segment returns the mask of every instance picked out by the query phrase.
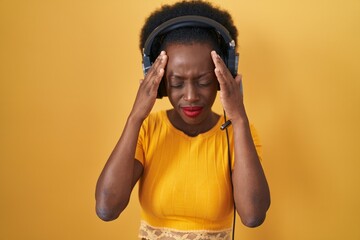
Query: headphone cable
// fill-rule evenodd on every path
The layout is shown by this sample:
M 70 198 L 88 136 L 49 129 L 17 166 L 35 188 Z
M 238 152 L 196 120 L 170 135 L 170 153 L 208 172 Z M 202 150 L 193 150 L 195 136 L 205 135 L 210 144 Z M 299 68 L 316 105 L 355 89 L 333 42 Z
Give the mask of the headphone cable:
M 226 119 L 226 114 L 224 109 L 223 111 L 224 119 L 225 123 L 221 125 L 221 130 L 225 130 L 226 134 L 227 143 L 228 157 L 229 173 L 231 186 L 232 192 L 233 194 L 234 190 L 234 189 L 232 181 L 232 172 L 231 155 L 229 138 L 228 129 L 227 127 L 231 125 L 231 121 Z M 232 240 L 236 239 L 235 238 L 235 229 L 236 213 L 236 209 L 235 202 L 233 199 L 233 205 L 234 203 L 233 210 L 233 219 L 232 236 Z

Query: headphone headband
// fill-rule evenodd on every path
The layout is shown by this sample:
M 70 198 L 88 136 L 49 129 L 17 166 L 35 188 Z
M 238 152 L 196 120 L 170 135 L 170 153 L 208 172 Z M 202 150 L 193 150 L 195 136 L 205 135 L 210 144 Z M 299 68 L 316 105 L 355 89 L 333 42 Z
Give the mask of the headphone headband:
M 224 26 L 217 22 L 209 18 L 200 16 L 192 15 L 182 16 L 171 19 L 163 23 L 154 29 L 147 39 L 144 46 L 143 54 L 150 55 L 151 51 L 152 44 L 155 38 L 159 35 L 161 35 L 176 29 L 183 27 L 195 27 L 212 28 L 216 30 L 223 38 L 226 43 L 235 47 L 235 43 L 231 37 L 228 31 Z
M 151 49 L 154 41 L 157 36 L 165 34 L 173 30 L 184 27 L 198 27 L 214 29 L 218 34 L 220 34 L 226 44 L 227 48 L 227 55 L 224 60 L 226 64 L 233 76 L 237 75 L 238 55 L 235 50 L 235 42 L 232 38 L 228 30 L 224 26 L 217 22 L 209 18 L 201 16 L 190 15 L 173 18 L 161 24 L 152 31 L 145 42 L 143 50 L 143 71 L 145 76 L 152 64 L 151 57 Z M 164 92 L 163 86 L 159 86 L 158 97 L 166 96 L 166 91 Z

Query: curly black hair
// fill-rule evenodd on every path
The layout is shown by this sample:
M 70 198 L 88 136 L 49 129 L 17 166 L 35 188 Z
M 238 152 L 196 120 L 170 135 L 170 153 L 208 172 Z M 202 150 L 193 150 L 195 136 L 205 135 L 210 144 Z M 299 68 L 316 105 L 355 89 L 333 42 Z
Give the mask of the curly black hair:
M 210 2 L 199 0 L 194 0 L 188 1 L 184 0 L 171 5 L 164 5 L 160 8 L 154 11 L 146 20 L 140 34 L 140 51 L 142 52 L 144 46 L 147 39 L 153 30 L 161 24 L 168 20 L 181 16 L 194 15 L 206 17 L 218 22 L 228 30 L 230 35 L 235 42 L 237 41 L 238 31 L 234 24 L 231 16 L 227 11 L 214 6 Z M 174 30 L 163 36 L 153 43 L 152 57 L 155 58 L 159 54 L 161 50 L 165 48 L 166 44 L 175 42 L 180 43 L 205 42 L 209 43 L 213 46 L 215 50 L 222 52 L 222 48 L 218 43 L 218 35 L 212 30 L 206 29 L 202 29 L 198 27 L 187 27 Z

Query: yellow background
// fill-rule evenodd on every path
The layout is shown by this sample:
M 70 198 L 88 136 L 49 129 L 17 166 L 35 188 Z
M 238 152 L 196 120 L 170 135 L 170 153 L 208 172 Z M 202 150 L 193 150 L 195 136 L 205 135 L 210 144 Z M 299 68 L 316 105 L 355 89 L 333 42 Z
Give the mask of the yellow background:
M 42 0 L 0 0 L 0 7 L 0 203 L 0 239 L 8 240 L 21 239 L 47 240 L 82 239 L 136 239 L 139 220 L 139 208 L 136 189 L 128 207 L 118 220 L 107 224 L 96 217 L 94 209 L 94 190 L 97 178 L 121 132 L 135 96 L 139 80 L 142 76 L 141 57 L 138 47 L 138 34 L 146 16 L 164 1 Z M 272 203 L 266 222 L 259 228 L 249 229 L 242 227 L 238 218 L 236 226 L 236 239 L 311 240 L 360 239 L 360 186 L 360 140 L 360 0 L 305 0 L 301 1 L 271 0 L 236 1 L 220 0 L 214 2 L 231 11 L 239 30 L 240 70 L 244 77 L 245 100 L 249 116 L 259 131 L 264 147 L 264 167 L 271 187 Z M 156 102 L 155 110 L 169 107 L 168 99 Z M 214 109 L 221 111 L 218 100 Z

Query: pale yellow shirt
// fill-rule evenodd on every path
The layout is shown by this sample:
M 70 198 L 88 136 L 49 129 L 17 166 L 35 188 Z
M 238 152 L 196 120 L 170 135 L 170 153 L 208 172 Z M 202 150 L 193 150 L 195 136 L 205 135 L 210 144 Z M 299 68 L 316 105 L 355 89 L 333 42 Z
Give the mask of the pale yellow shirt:
M 139 187 L 139 198 L 142 209 L 142 219 L 152 226 L 182 230 L 219 230 L 231 228 L 233 213 L 233 201 L 231 185 L 229 174 L 228 153 L 228 145 L 225 131 L 219 129 L 224 120 L 222 115 L 217 124 L 211 130 L 195 137 L 191 137 L 172 126 L 165 111 L 155 113 L 151 113 L 141 127 L 135 158 L 142 163 L 144 170 Z M 232 163 L 234 163 L 233 136 L 231 125 L 228 129 L 229 135 Z M 251 127 L 253 139 L 259 154 L 261 147 L 255 129 Z

